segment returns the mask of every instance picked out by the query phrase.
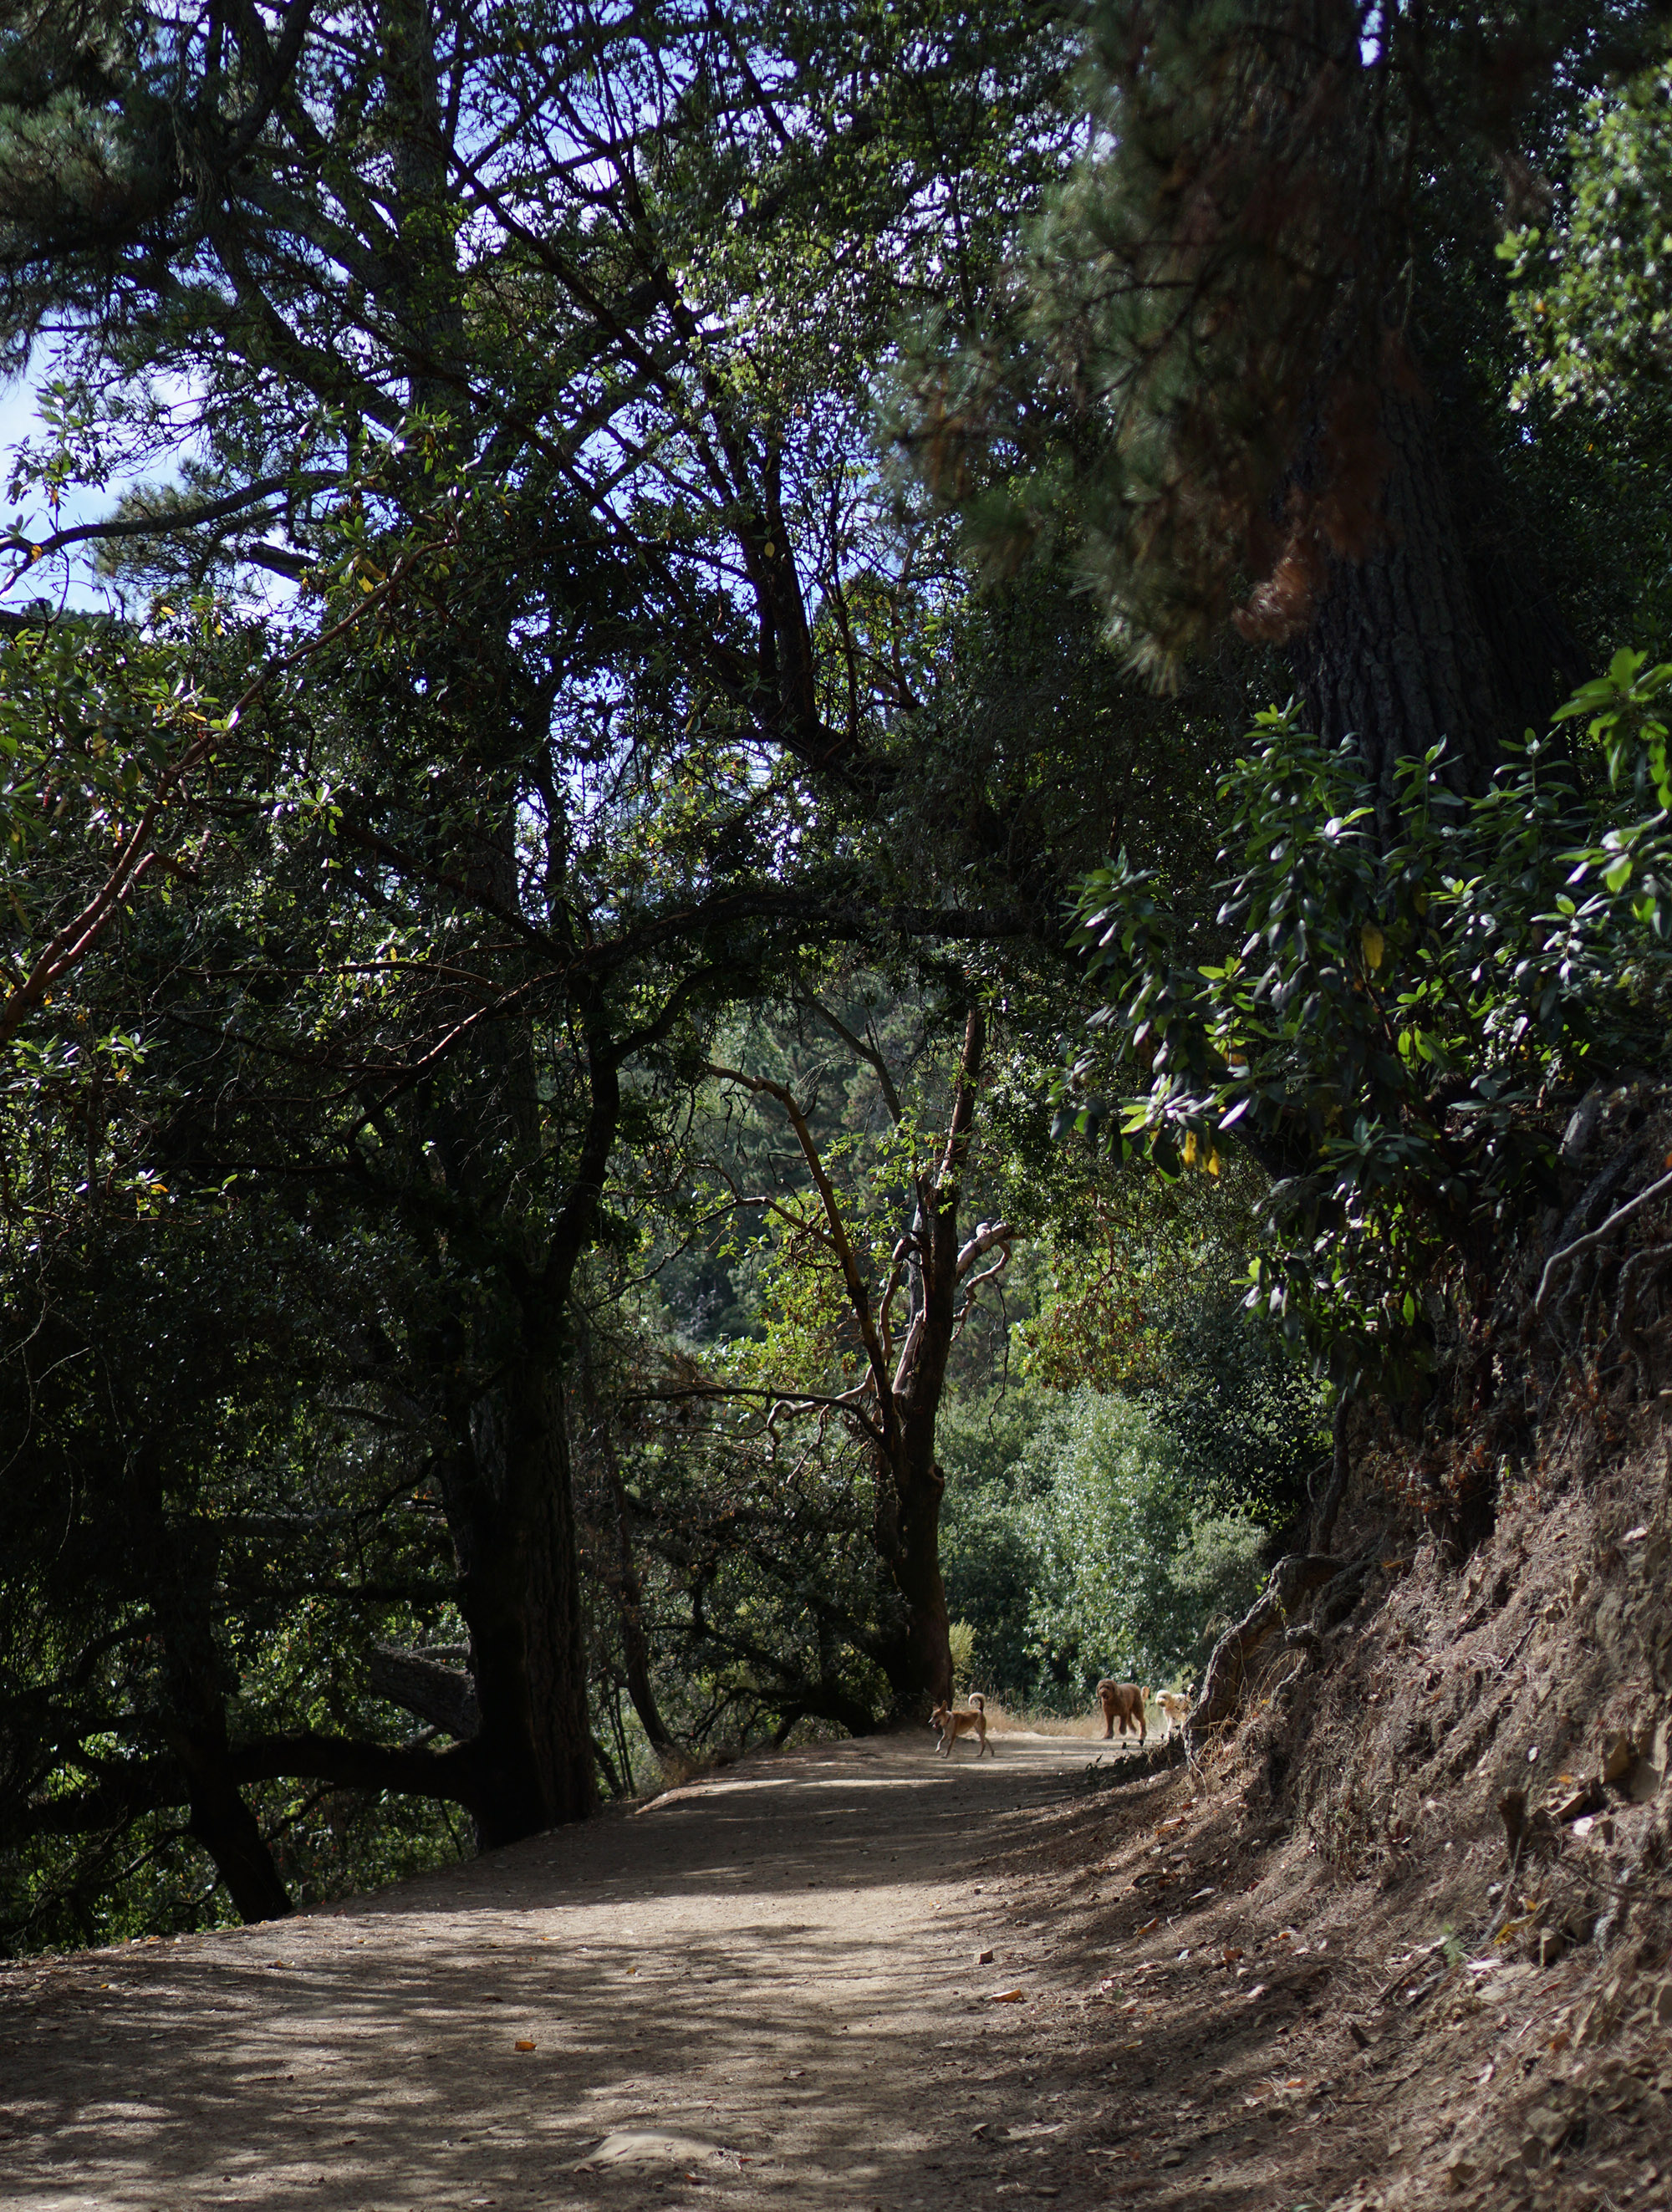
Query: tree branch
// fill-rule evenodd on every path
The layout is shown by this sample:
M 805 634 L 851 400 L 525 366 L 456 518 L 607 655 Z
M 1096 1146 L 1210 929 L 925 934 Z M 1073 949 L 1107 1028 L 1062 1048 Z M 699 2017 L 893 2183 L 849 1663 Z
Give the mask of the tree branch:
M 1541 1315 L 1555 1272 L 1581 1253 L 1606 1241 L 1625 1221 L 1658 1196 L 1672 1190 L 1672 1173 L 1663 1176 L 1608 1217 L 1597 1229 L 1578 1238 L 1551 1255 L 1542 1271 L 1534 1307 L 1535 1315 Z
M 800 1001 L 806 1008 L 824 1021 L 876 1074 L 891 1121 L 897 1126 L 902 1118 L 903 1110 L 900 1097 L 885 1060 L 878 1048 L 861 1038 L 818 999 L 809 999 Z
M 852 1310 L 861 1337 L 878 1400 L 879 1419 L 891 1455 L 897 1430 L 894 1396 L 869 1297 L 842 1218 L 835 1192 L 824 1169 L 806 1119 L 789 1091 L 784 1086 L 711 1063 L 708 1073 L 721 1080 L 732 1082 L 754 1095 L 772 1097 L 781 1106 L 790 1121 L 823 1205 Z

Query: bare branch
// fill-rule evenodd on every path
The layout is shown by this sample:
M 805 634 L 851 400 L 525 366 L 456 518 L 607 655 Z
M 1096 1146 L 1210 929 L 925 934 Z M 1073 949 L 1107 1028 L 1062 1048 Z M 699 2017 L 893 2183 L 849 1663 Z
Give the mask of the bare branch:
M 1534 1309 L 1535 1315 L 1542 1312 L 1554 1273 L 1579 1254 L 1606 1241 L 1630 1217 L 1660 1195 L 1672 1190 L 1672 1173 L 1663 1176 L 1613 1213 L 1596 1231 L 1580 1237 L 1550 1256 L 1542 1272 Z
M 140 512 L 97 523 L 81 524 L 58 530 L 37 541 L 15 532 L 0 535 L 0 553 L 16 552 L 25 556 L 22 563 L 0 588 L 3 592 L 40 560 L 79 543 L 171 534 L 235 516 L 278 494 L 296 488 L 297 479 L 273 476 L 195 507 Z M 316 471 L 301 479 L 301 489 L 324 489 L 339 481 L 336 477 Z M 288 565 L 295 558 L 285 552 L 283 556 Z M 307 564 L 300 562 L 295 572 L 305 570 Z M 277 549 L 268 549 L 269 565 Z
M 989 1224 L 984 1222 L 979 1224 L 975 1234 L 958 1252 L 957 1265 L 957 1277 L 961 1279 L 976 1261 L 996 1245 L 1009 1243 L 1018 1233 L 1013 1224 L 1006 1223 Z M 996 1267 L 987 1272 L 990 1274 L 998 1271 Z
M 871 1301 L 843 1222 L 835 1192 L 825 1170 L 806 1119 L 790 1091 L 781 1085 L 711 1063 L 708 1072 L 720 1080 L 732 1082 L 755 1096 L 769 1096 L 782 1108 L 790 1121 L 822 1201 L 833 1245 L 842 1272 L 850 1306 L 863 1342 L 878 1401 L 879 1418 L 885 1437 L 893 1440 L 897 1425 L 892 1389 Z
M 876 1073 L 885 1102 L 892 1121 L 897 1126 L 902 1120 L 903 1110 L 898 1093 L 885 1059 L 876 1046 L 857 1036 L 835 1012 L 817 999 L 806 999 L 800 1002 L 806 1010 L 818 1017 Z

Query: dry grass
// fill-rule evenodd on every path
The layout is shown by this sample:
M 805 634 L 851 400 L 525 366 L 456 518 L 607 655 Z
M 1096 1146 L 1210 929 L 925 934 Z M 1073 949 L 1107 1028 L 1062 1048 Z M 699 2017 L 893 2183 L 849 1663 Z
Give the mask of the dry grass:
M 989 1732 L 995 1735 L 1022 1733 L 1060 1738 L 1102 1738 L 1104 1725 L 1100 1712 L 1072 1717 L 1013 1712 L 993 1698 L 987 1698 L 985 1710 Z
M 988 1697 L 985 1708 L 989 1731 L 994 1734 L 1022 1733 L 1061 1739 L 1072 1739 L 1104 1741 L 1104 1721 L 1098 1707 L 1085 1715 L 1068 1717 L 1011 1710 L 994 1697 Z M 1171 1732 L 1167 1715 L 1156 1701 L 1152 1700 L 1146 1708 L 1146 1736 L 1149 1741 L 1165 1740 Z M 1129 1732 L 1123 1739 L 1117 1729 L 1114 1741 L 1135 1744 L 1138 1739 Z

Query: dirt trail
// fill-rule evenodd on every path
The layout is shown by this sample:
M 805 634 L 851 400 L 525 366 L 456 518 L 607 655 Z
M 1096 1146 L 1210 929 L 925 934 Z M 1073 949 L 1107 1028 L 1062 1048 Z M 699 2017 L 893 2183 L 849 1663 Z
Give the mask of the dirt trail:
M 213 2204 L 392 2212 L 400 2209 L 754 2203 L 938 2209 L 993 2193 L 1057 2195 L 1038 2164 L 1061 2129 L 1049 2117 L 994 2110 L 999 2081 L 1027 2087 L 1052 1938 L 1007 1917 L 1005 1882 L 982 1869 L 1051 1820 L 1097 1747 L 1082 1739 L 1001 1736 L 995 1758 L 939 1759 L 924 1732 L 750 1761 L 643 1808 L 285 1923 L 0 1971 L 0 2199 L 20 2212 L 173 2212 Z M 1084 1982 L 1079 1951 L 1062 1975 Z

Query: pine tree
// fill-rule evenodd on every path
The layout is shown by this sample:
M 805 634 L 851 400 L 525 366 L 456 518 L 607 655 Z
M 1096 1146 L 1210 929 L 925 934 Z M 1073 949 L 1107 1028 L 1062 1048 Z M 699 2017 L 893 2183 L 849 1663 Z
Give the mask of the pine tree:
M 1483 241 L 1489 249 L 1497 179 L 1525 180 L 1554 107 L 1646 35 L 1647 10 L 1507 6 L 1488 11 L 1366 9 L 1342 0 L 1103 0 L 1088 19 L 1091 148 L 1043 215 L 1015 270 L 1006 314 L 978 340 L 919 363 L 909 434 L 932 487 L 967 510 L 990 563 L 1006 566 L 1067 521 L 1117 641 L 1155 677 L 1165 681 L 1229 623 L 1250 641 L 1284 648 L 1320 735 L 1355 738 L 1374 783 L 1390 799 L 1395 761 L 1444 740 L 1449 779 L 1479 790 L 1506 741 L 1536 726 L 1584 672 L 1580 652 L 1517 519 L 1483 392 L 1454 341 Z

